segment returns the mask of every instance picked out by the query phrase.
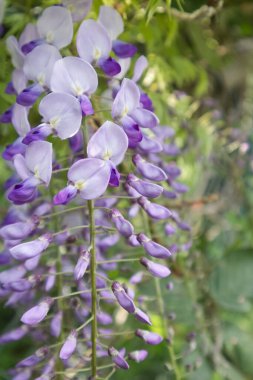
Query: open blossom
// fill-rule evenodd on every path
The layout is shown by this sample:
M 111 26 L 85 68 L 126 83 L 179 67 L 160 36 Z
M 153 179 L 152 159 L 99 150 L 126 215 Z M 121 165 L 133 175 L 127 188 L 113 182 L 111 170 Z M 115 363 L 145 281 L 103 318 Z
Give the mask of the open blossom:
M 27 147 L 25 152 L 25 156 L 19 154 L 15 155 L 14 160 L 14 165 L 17 172 L 23 181 L 16 185 L 12 187 L 8 194 L 8 199 L 17 204 L 22 204 L 33 200 L 37 195 L 37 185 L 42 184 L 48 186 L 51 178 L 52 170 L 52 144 L 47 142 L 41 141 L 34 141 Z
M 75 57 L 65 57 L 57 61 L 54 66 L 51 81 L 51 90 L 54 92 L 59 92 L 68 94 L 74 96 L 79 100 L 81 109 L 84 116 L 93 114 L 94 113 L 92 105 L 89 96 L 96 91 L 98 84 L 98 78 L 96 72 L 92 66 L 87 62 L 79 58 Z
M 75 197 L 78 192 L 83 199 L 93 199 L 97 198 L 104 193 L 109 184 L 117 187 L 119 183 L 119 176 L 116 167 L 123 159 L 127 148 L 127 137 L 122 129 L 114 123 L 108 121 L 107 120 L 91 138 L 87 147 L 88 158 L 80 160 L 73 164 L 68 173 L 69 185 L 55 196 L 54 201 L 55 204 L 63 204 L 68 203 L 71 199 Z
M 41 100 L 39 107 L 39 111 L 43 118 L 43 123 L 29 131 L 25 138 L 23 140 L 24 144 L 29 144 L 35 140 L 43 140 L 51 134 L 55 134 L 62 140 L 69 138 L 73 136 L 77 133 L 80 128 L 82 119 L 82 115 L 80 107 L 78 100 L 74 97 L 70 95 L 62 93 L 50 93 Z

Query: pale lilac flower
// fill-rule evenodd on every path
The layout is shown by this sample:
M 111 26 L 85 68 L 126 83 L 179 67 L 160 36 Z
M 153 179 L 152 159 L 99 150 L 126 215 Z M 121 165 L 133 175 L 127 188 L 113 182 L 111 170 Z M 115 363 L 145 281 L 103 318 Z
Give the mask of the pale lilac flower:
M 23 314 L 21 318 L 21 322 L 22 322 L 29 325 L 36 325 L 40 323 L 47 315 L 51 305 L 52 305 L 54 299 L 50 298 L 45 298 L 45 299 L 41 301 L 38 305 L 33 307 Z
M 56 274 L 55 276 L 56 271 L 55 266 L 51 266 L 48 271 L 48 276 L 46 277 L 45 286 L 45 291 L 48 292 L 54 287 L 56 278 Z
M 69 335 L 63 345 L 60 351 L 59 357 L 61 358 L 59 359 L 65 360 L 69 359 L 75 350 L 76 349 L 77 341 L 77 334 L 75 330 L 73 330 Z
M 105 28 L 99 23 L 93 20 L 86 20 L 82 22 L 79 28 L 77 35 L 76 43 L 79 56 L 84 60 L 90 63 L 97 64 L 107 75 L 111 76 L 115 75 L 119 73 L 121 69 L 119 64 L 113 59 L 109 55 L 112 47 L 112 43 L 110 38 Z
M 96 72 L 92 66 L 88 63 L 79 58 L 75 57 L 66 57 L 62 59 L 57 61 L 54 66 L 53 71 L 51 82 L 51 88 L 53 92 L 60 92 L 68 94 L 77 97 L 80 103 L 83 115 L 89 115 L 94 113 L 92 105 L 89 99 L 89 96 L 96 91 L 98 84 L 98 78 Z
M 45 9 L 42 14 L 39 18 L 37 22 L 37 26 L 39 37 L 45 39 L 46 43 L 51 44 L 60 49 L 69 45 L 72 40 L 73 34 L 73 26 L 71 14 L 66 8 L 58 6 L 52 6 Z
M 37 227 L 38 223 L 39 223 L 38 218 L 34 217 L 34 218 L 29 219 L 25 222 L 19 222 L 11 224 L 9 224 L 1 228 L 0 229 L 0 235 L 3 239 L 8 240 L 20 240 L 24 239 L 29 236 L 32 231 Z
M 28 118 L 28 108 L 23 106 L 16 103 L 15 103 L 12 109 L 12 114 L 11 121 L 16 131 L 19 135 L 19 136 L 24 137 L 30 130 L 30 124 Z
M 145 323 L 149 325 L 153 325 L 152 324 L 150 320 L 148 315 L 140 309 L 138 308 L 136 308 L 134 314 L 135 318 L 140 321 L 140 322 Z
M 39 107 L 39 111 L 43 118 L 43 123 L 38 126 L 38 127 L 31 129 L 23 140 L 24 144 L 29 144 L 35 140 L 41 140 L 45 139 L 48 135 L 53 134 L 57 135 L 62 140 L 69 138 L 73 136 L 77 133 L 80 128 L 82 119 L 82 115 L 80 105 L 77 99 L 70 95 L 62 93 L 50 93 L 41 100 Z
M 55 62 L 61 58 L 59 51 L 54 46 L 46 44 L 42 44 L 42 45 L 35 47 L 30 53 L 25 56 L 23 69 L 26 77 L 34 82 L 34 84 L 24 89 L 17 97 L 17 103 L 24 106 L 29 106 L 33 104 L 42 93 L 45 87 L 49 88 L 53 69 Z

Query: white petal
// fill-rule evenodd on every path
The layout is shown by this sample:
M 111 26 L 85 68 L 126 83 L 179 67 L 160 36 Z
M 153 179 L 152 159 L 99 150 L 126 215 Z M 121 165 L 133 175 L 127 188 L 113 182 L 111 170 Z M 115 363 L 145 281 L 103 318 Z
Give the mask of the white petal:
M 84 94 L 88 95 L 96 91 L 98 85 L 98 81 L 97 74 L 93 67 L 87 62 L 85 62 L 81 59 L 76 57 L 66 57 L 62 59 L 57 61 L 54 66 L 53 71 L 51 82 L 51 87 L 52 91 L 58 92 L 62 92 L 77 96 Z
M 40 179 L 48 185 L 50 181 L 51 177 L 52 169 L 52 144 L 46 141 L 35 141 L 28 145 L 26 150 L 25 157 L 26 165 L 29 170 L 34 173 L 35 177 Z
M 42 14 L 40 18 L 38 19 L 37 26 L 40 37 L 45 39 L 47 43 L 51 44 L 55 46 L 60 49 L 69 45 L 72 40 L 73 34 L 73 26 L 71 14 L 68 9 L 60 6 L 52 6 L 45 9 Z
M 98 20 L 105 28 L 109 35 L 112 41 L 116 39 L 123 32 L 124 28 L 124 26 L 123 21 L 121 16 L 114 8 L 107 6 L 101 6 L 100 9 Z
M 121 127 L 114 123 L 107 120 L 97 131 L 90 139 L 87 147 L 88 157 L 93 157 L 112 161 L 116 165 L 123 161 L 125 153 L 128 147 L 128 139 L 126 134 Z
M 15 102 L 12 112 L 12 123 L 19 136 L 24 137 L 30 130 L 30 124 L 28 120 L 28 110 L 27 108 L 16 103 Z
M 93 20 L 86 20 L 82 22 L 79 28 L 77 35 L 76 43 L 79 56 L 86 61 L 90 63 L 97 60 L 101 58 L 108 58 L 112 46 L 110 38 L 107 32 L 103 26 L 97 22 Z
M 43 118 L 44 122 L 46 122 L 56 131 L 58 136 L 62 139 L 70 138 L 75 135 L 80 128 L 82 119 L 82 114 L 80 104 L 76 98 L 71 95 L 62 93 L 58 93 L 54 92 L 56 93 L 51 93 L 44 97 L 40 103 L 39 107 L 39 111 Z
M 47 85 L 49 88 L 53 67 L 55 62 L 61 58 L 59 51 L 53 46 L 45 44 L 42 44 L 33 49 L 30 53 L 26 55 L 24 65 L 24 72 L 28 79 L 30 79 L 42 85 Z

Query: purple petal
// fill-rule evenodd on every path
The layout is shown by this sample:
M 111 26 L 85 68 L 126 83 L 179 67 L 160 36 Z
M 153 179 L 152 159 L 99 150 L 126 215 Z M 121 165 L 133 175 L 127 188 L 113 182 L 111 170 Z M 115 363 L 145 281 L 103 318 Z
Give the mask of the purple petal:
M 140 103 L 141 103 L 143 108 L 152 112 L 154 111 L 154 109 L 152 101 L 146 93 L 141 93 L 140 99 Z
M 26 134 L 27 135 L 23 138 L 22 142 L 27 145 L 30 145 L 32 142 L 37 141 L 45 140 L 52 132 L 52 127 L 51 129 L 50 125 L 44 123 L 32 129 Z
M 76 134 L 69 139 L 69 143 L 71 150 L 75 153 L 76 153 L 82 150 L 84 145 L 83 142 L 83 134 L 81 130 L 79 130 Z
M 138 308 L 136 308 L 134 315 L 136 319 L 143 323 L 150 325 L 152 325 L 152 324 L 150 320 L 148 315 L 144 312 Z
M 1 344 L 8 343 L 13 341 L 17 341 L 21 339 L 28 333 L 28 329 L 27 326 L 22 326 L 15 329 L 5 333 L 0 336 L 0 342 Z
M 5 112 L 0 115 L 0 123 L 4 123 L 3 124 L 7 123 L 11 123 L 12 121 L 13 106 L 12 106 L 5 111 Z
M 19 104 L 26 107 L 33 105 L 42 93 L 44 91 L 43 88 L 40 84 L 35 84 L 26 88 L 18 95 L 16 100 L 18 104 Z
M 120 174 L 116 168 L 112 164 L 111 166 L 111 172 L 110 176 L 109 185 L 113 187 L 118 187 L 120 183 Z
M 89 98 L 85 95 L 81 95 L 79 98 L 81 108 L 83 117 L 84 116 L 92 115 L 94 114 L 94 110 L 91 102 Z
M 21 46 L 21 51 L 26 55 L 31 52 L 34 48 L 44 43 L 44 40 L 42 39 L 36 39 L 38 40 L 33 40 L 28 42 Z
M 103 57 L 98 60 L 98 65 L 102 70 L 105 74 L 111 77 L 116 75 L 120 73 L 121 69 L 121 67 L 119 63 L 114 59 L 110 57 L 106 58 Z
M 128 137 L 128 144 L 129 148 L 136 148 L 139 144 L 141 141 L 143 137 L 142 133 L 138 125 L 131 117 L 125 116 L 124 116 L 121 121 L 123 129 Z
M 62 3 L 64 6 L 68 8 L 71 13 L 73 21 L 76 22 L 82 21 L 88 13 L 90 9 L 92 4 L 92 0 L 63 0 Z
M 77 194 L 77 189 L 72 185 L 68 185 L 68 186 L 58 192 L 54 197 L 53 201 L 54 205 L 64 205 L 70 202 Z
M 114 40 L 116 41 L 113 41 L 112 49 L 115 54 L 120 58 L 126 58 L 133 57 L 136 52 L 137 52 L 137 48 L 132 44 L 124 42 L 119 40 Z
M 36 184 L 32 183 L 34 182 L 34 178 L 29 178 L 24 181 L 13 186 L 8 193 L 8 199 L 17 205 L 20 205 L 31 202 L 38 196 L 38 192 L 36 186 L 38 183 L 36 179 Z

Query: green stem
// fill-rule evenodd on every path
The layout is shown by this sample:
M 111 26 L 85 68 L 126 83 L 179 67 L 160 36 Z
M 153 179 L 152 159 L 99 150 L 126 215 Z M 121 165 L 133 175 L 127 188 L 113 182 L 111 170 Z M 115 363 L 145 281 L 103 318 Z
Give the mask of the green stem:
M 92 377 L 96 380 L 97 370 L 96 354 L 97 338 L 97 301 L 96 278 L 96 259 L 95 240 L 95 236 L 96 232 L 95 228 L 94 205 L 93 200 L 89 200 L 88 203 L 89 214 L 90 226 L 90 241 L 91 251 L 90 249 L 91 254 L 90 267 L 91 278 L 92 300 L 92 318 L 93 316 L 92 323 Z

